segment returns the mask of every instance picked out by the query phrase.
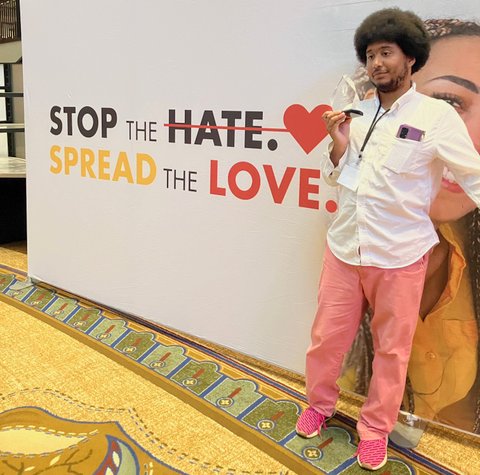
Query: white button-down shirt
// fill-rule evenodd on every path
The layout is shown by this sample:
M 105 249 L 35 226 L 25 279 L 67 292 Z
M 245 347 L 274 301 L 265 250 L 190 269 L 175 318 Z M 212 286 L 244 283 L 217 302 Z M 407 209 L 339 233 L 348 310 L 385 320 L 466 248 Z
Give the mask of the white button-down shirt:
M 469 197 L 480 207 L 480 158 L 474 147 L 464 123 L 452 106 L 442 101 L 417 93 L 413 85 L 410 90 L 400 97 L 377 123 L 365 148 L 359 164 L 359 185 L 355 192 L 339 184 L 339 210 L 330 227 L 327 236 L 328 245 L 335 256 L 348 264 L 386 268 L 397 268 L 406 266 L 416 261 L 439 241 L 429 215 L 430 205 L 440 189 L 444 164 L 448 167 Z M 379 107 L 379 98 L 361 101 L 358 107 L 365 114 L 351 121 L 349 146 L 335 168 L 326 152 L 321 171 L 327 183 L 334 185 L 346 163 L 353 165 L 358 162 L 359 153 L 368 130 Z M 401 125 L 407 125 L 425 132 L 421 141 L 396 137 Z

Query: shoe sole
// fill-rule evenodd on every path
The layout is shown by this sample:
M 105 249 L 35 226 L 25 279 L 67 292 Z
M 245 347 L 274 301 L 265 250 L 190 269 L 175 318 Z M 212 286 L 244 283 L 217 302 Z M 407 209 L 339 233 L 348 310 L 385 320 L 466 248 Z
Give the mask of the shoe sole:
M 316 431 L 313 433 L 308 434 L 300 431 L 297 428 L 296 431 L 297 435 L 301 436 L 301 437 L 309 439 L 310 438 L 312 438 L 318 435 L 318 431 Z
M 383 461 L 378 465 L 374 467 L 368 464 L 362 464 L 360 460 L 358 455 L 357 458 L 357 462 L 360 467 L 365 469 L 368 470 L 373 471 L 378 470 L 384 466 L 385 466 L 388 460 L 388 456 L 386 455 Z

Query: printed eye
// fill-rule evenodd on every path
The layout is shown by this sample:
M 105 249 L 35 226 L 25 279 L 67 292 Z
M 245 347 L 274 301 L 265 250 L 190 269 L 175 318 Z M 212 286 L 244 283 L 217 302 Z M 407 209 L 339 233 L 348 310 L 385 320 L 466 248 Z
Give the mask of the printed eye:
M 464 101 L 458 96 L 454 94 L 448 93 L 438 93 L 434 92 L 432 95 L 434 98 L 443 100 L 451 105 L 456 109 L 464 110 Z

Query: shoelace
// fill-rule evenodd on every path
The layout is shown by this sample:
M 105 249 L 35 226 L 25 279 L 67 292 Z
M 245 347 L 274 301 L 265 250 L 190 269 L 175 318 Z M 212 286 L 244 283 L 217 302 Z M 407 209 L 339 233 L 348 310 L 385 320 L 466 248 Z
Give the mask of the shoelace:
M 320 431 L 322 429 L 327 430 L 326 419 L 324 416 L 323 419 L 320 423 L 319 427 Z

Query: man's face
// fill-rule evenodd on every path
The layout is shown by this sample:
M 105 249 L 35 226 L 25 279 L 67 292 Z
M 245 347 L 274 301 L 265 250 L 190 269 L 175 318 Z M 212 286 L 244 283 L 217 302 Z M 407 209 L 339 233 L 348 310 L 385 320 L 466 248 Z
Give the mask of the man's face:
M 394 92 L 410 84 L 411 74 L 411 66 L 414 64 L 415 60 L 406 56 L 397 44 L 383 41 L 370 44 L 367 48 L 366 55 L 366 67 L 369 78 L 379 91 L 385 93 Z

